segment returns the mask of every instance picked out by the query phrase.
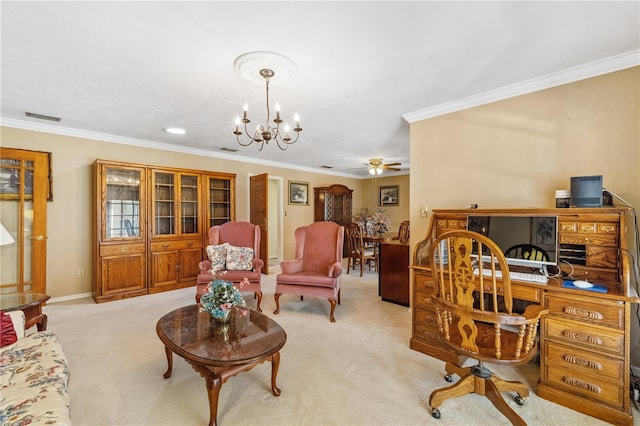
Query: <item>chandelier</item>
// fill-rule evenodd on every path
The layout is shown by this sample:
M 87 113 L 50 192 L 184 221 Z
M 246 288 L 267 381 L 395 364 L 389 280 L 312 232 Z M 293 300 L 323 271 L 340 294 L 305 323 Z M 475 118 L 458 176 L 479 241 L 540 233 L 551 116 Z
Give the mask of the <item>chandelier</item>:
M 257 143 L 260 151 L 263 149 L 264 145 L 273 140 L 281 150 L 286 150 L 288 146 L 296 142 L 302 129 L 300 126 L 298 114 L 294 115 L 295 126 L 293 130 L 295 133 L 295 139 L 291 139 L 289 125 L 281 118 L 279 103 L 275 104 L 275 118 L 273 119 L 274 127 L 269 124 L 270 115 L 271 113 L 269 103 L 269 85 L 270 79 L 276 74 L 272 69 L 263 68 L 258 72 L 266 82 L 266 107 L 267 115 L 265 125 L 261 124 L 257 125 L 252 137 L 247 125 L 251 122 L 248 116 L 248 105 L 245 103 L 243 110 L 243 118 L 237 117 L 235 121 L 236 127 L 233 133 L 236 135 L 237 141 L 241 146 L 248 146 L 255 142 Z M 243 133 L 240 128 L 242 122 L 246 136 L 243 141 L 240 137 Z M 282 123 L 284 123 L 282 130 L 280 129 Z

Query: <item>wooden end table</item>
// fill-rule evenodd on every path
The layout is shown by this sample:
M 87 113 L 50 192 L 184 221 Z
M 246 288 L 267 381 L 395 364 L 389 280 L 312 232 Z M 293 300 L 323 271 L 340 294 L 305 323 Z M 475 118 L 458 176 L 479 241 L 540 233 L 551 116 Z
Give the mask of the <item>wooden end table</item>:
M 229 324 L 217 324 L 208 312 L 201 312 L 198 305 L 190 305 L 175 310 L 158 319 L 156 330 L 159 337 L 165 346 L 168 368 L 162 377 L 167 378 L 171 376 L 173 364 L 173 353 L 182 357 L 205 379 L 210 409 L 210 426 L 216 425 L 219 392 L 223 383 L 240 372 L 247 371 L 266 361 L 270 361 L 272 366 L 271 381 L 271 388 L 274 396 L 279 396 L 281 392 L 275 383 L 280 361 L 279 352 L 286 342 L 286 334 L 280 325 L 265 315 L 254 310 L 248 310 L 246 316 L 242 316 L 240 312 L 234 310 Z
M 23 310 L 26 319 L 25 326 L 25 331 L 37 324 L 38 331 L 45 331 L 47 326 L 47 315 L 42 313 L 42 306 L 46 301 L 50 299 L 50 296 L 42 293 L 28 293 L 30 292 L 20 293 L 14 293 L 0 294 L 0 310 L 7 312 L 10 311 Z

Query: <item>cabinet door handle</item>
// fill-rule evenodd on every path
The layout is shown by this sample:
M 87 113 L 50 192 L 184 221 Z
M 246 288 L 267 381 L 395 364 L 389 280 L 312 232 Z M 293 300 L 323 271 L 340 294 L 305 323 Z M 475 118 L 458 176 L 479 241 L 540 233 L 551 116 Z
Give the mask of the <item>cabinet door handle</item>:
M 31 238 L 31 239 L 39 241 L 43 241 L 45 238 L 44 236 L 40 235 L 36 236 L 29 237 Z
M 122 246 L 120 249 L 120 252 L 124 253 L 124 252 L 128 251 L 127 250 L 126 246 Z
M 193 246 L 193 242 L 188 242 L 187 245 L 188 247 L 192 247 Z
M 162 247 L 163 249 L 167 249 L 169 246 L 169 244 L 167 243 L 163 244 Z

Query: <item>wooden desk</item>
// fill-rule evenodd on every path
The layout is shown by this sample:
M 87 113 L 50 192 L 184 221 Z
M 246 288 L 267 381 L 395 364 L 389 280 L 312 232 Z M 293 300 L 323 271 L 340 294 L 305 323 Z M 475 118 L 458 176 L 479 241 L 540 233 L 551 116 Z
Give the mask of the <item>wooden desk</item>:
M 391 302 L 405 306 L 410 306 L 410 301 L 409 282 L 410 278 L 409 267 L 410 256 L 408 244 L 403 244 L 398 241 L 386 241 L 379 244 L 379 293 L 383 301 Z
M 575 279 L 589 279 L 608 288 L 607 294 L 563 288 L 561 278 L 552 278 L 546 285 L 511 280 L 513 297 L 542 304 L 549 309 L 549 315 L 543 318 L 540 325 L 540 377 L 537 392 L 538 396 L 611 423 L 632 425 L 629 370 L 630 366 L 630 322 L 632 305 L 640 301 L 630 282 L 630 267 L 626 251 L 626 218 L 632 218 L 629 208 L 573 208 L 565 209 L 437 210 L 433 213 L 426 237 L 415 246 L 411 268 L 413 280 L 413 322 L 411 348 L 445 361 L 460 363 L 465 361 L 445 348 L 439 339 L 434 308 L 429 296 L 436 291 L 428 263 L 430 244 L 438 235 L 449 230 L 466 228 L 468 214 L 547 216 L 558 216 L 558 245 L 570 244 L 572 248 L 581 247 L 588 255 L 575 264 L 569 259 L 560 262 L 563 273 L 572 273 Z

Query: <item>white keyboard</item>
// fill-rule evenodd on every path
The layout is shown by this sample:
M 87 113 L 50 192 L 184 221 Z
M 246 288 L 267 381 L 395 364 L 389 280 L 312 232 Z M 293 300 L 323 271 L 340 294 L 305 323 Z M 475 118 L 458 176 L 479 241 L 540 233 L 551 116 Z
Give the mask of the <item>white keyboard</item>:
M 548 283 L 548 277 L 544 275 L 539 274 L 529 273 L 510 271 L 509 274 L 510 278 L 514 280 L 544 284 Z M 483 269 L 483 276 L 491 276 L 493 272 L 489 269 Z M 502 276 L 502 272 L 498 269 L 496 272 L 496 277 L 500 278 Z M 479 269 L 474 269 L 474 274 L 479 275 Z

